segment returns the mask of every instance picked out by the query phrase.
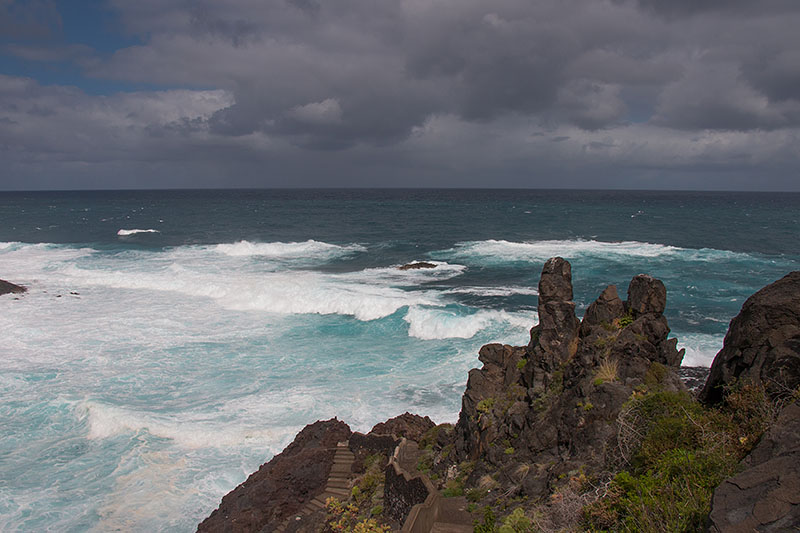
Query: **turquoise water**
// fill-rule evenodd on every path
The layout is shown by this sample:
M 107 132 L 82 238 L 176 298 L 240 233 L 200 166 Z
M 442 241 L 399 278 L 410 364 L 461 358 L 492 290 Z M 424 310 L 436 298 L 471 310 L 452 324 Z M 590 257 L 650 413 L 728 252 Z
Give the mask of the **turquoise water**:
M 189 531 L 217 505 L 219 498 L 286 445 L 304 424 L 335 415 L 361 430 L 409 409 L 440 422 L 456 420 L 468 369 L 478 365 L 477 349 L 486 342 L 524 343 L 536 317 L 536 286 L 543 261 L 556 254 L 571 260 L 579 315 L 608 283 L 616 283 L 623 295 L 631 276 L 644 271 L 664 280 L 668 290 L 668 319 L 680 346 L 688 349 L 685 364 L 709 364 L 720 345 L 729 321 L 752 292 L 800 266 L 800 194 L 555 191 L 211 191 L 0 193 L 0 277 L 31 287 L 24 298 L 0 297 L 0 362 L 0 530 L 105 531 Z M 395 267 L 414 260 L 434 261 L 437 269 L 401 272 Z

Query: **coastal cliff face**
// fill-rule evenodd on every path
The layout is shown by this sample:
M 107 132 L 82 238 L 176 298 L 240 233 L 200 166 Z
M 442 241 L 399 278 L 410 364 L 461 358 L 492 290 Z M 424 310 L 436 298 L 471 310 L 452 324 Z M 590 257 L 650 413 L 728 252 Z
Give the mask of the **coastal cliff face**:
M 574 314 L 570 264 L 561 258 L 553 258 L 544 265 L 540 285 L 539 324 L 531 330 L 531 343 L 525 347 L 487 345 L 481 349 L 479 358 L 484 364 L 483 368 L 470 371 L 456 432 L 455 448 L 461 460 L 479 461 L 473 477 L 500 469 L 501 482 L 517 482 L 517 491 L 530 497 L 541 497 L 551 492 L 553 481 L 578 468 L 595 469 L 605 465 L 616 448 L 617 429 L 615 423 L 623 405 L 638 388 L 650 384 L 669 391 L 685 390 L 675 371 L 684 355 L 677 351 L 675 339 L 668 340 L 669 327 L 663 313 L 666 303 L 666 291 L 662 282 L 645 275 L 636 276 L 630 283 L 626 302 L 619 299 L 615 285 L 609 286 L 588 309 L 581 323 Z M 531 471 L 527 465 L 536 465 L 536 471 Z
M 222 500 L 220 507 L 200 525 L 200 531 L 332 531 L 331 515 L 342 523 L 341 507 L 334 517 L 321 508 L 307 521 L 286 527 L 287 519 L 322 491 L 334 461 L 331 446 L 347 438 L 356 459 L 341 497 L 355 511 L 348 524 L 367 519 L 380 532 L 376 520 L 396 531 L 404 517 L 374 511 L 392 502 L 380 500 L 378 470 L 402 437 L 413 443 L 404 468 L 415 469 L 444 496 L 463 495 L 486 510 L 481 531 L 497 531 L 492 511 L 514 517 L 512 531 L 628 530 L 633 531 L 784 531 L 800 523 L 800 355 L 800 272 L 794 272 L 748 298 L 725 338 L 725 346 L 715 360 L 701 397 L 711 406 L 703 406 L 689 393 L 677 373 L 684 353 L 677 350 L 665 317 L 666 289 L 662 282 L 642 273 L 631 280 L 624 302 L 613 285 L 606 287 L 579 322 L 575 315 L 570 264 L 559 257 L 546 261 L 539 285 L 539 318 L 527 346 L 488 344 L 479 350 L 482 368 L 470 371 L 457 425 L 434 426 L 432 420 L 407 413 L 376 425 L 368 435 L 352 434 L 345 423 L 334 420 L 308 425 L 290 446 Z M 525 515 L 538 517 L 535 527 Z
M 322 491 L 334 462 L 334 450 L 339 442 L 347 440 L 351 434 L 350 428 L 343 421 L 333 420 L 319 421 L 305 427 L 285 450 L 263 465 L 244 482 L 224 497 L 219 507 L 197 527 L 199 532 L 245 533 L 263 531 L 275 531 L 286 518 L 295 513 Z

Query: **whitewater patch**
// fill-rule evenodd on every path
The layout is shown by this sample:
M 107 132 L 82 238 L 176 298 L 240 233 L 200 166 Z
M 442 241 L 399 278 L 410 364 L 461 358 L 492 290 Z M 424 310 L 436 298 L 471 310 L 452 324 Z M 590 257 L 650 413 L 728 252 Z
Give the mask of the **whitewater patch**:
M 234 277 L 227 278 L 200 272 L 192 272 L 174 265 L 156 272 L 137 272 L 82 269 L 74 265 L 66 265 L 61 272 L 75 284 L 101 286 L 125 289 L 139 289 L 176 292 L 189 296 L 212 298 L 221 306 L 227 309 L 242 311 L 260 311 L 282 314 L 336 314 L 352 316 L 359 320 L 368 321 L 389 316 L 405 306 L 423 304 L 440 306 L 434 294 L 421 291 L 408 291 L 383 285 L 365 283 L 358 279 L 350 279 L 348 275 L 326 274 L 309 271 L 249 273 L 241 273 Z
M 472 338 L 481 331 L 490 327 L 505 323 L 524 332 L 539 320 L 536 313 L 511 313 L 501 310 L 481 310 L 474 314 L 464 315 L 453 309 L 436 309 L 414 306 L 409 309 L 403 319 L 409 324 L 409 336 L 425 340 L 432 340 L 456 338 L 467 339 Z
M 446 290 L 443 294 L 461 294 L 488 297 L 506 297 L 516 295 L 533 295 L 538 296 L 538 290 L 533 288 L 512 286 L 513 287 L 459 287 Z
M 244 240 L 233 243 L 218 244 L 207 248 L 215 252 L 233 257 L 261 257 L 281 259 L 308 258 L 327 258 L 340 257 L 366 251 L 365 247 L 357 244 L 339 245 L 331 244 L 310 239 L 303 242 L 277 242 L 261 243 Z
M 118 236 L 129 236 L 138 234 L 155 233 L 162 233 L 158 230 L 154 229 L 120 229 L 116 232 Z
M 428 268 L 400 270 L 400 264 L 387 267 L 370 268 L 357 272 L 346 274 L 347 277 L 355 281 L 374 282 L 378 281 L 390 284 L 404 285 L 429 282 L 427 281 L 449 279 L 460 275 L 468 269 L 465 265 L 453 264 L 442 261 L 426 261 L 437 266 L 433 268 Z
M 698 366 L 709 367 L 717 353 L 722 349 L 724 338 L 724 334 L 717 335 L 707 334 L 683 334 L 673 331 L 673 335 L 678 338 L 678 344 L 677 348 L 686 350 L 681 366 Z
M 182 447 L 191 449 L 242 446 L 267 446 L 287 440 L 297 431 L 297 426 L 272 426 L 268 428 L 248 428 L 235 419 L 228 424 L 208 420 L 208 416 L 195 419 L 183 414 L 186 419 L 182 420 L 116 407 L 93 401 L 85 401 L 80 404 L 78 408 L 86 418 L 88 427 L 87 437 L 92 440 L 106 439 L 125 434 L 135 434 L 145 431 L 154 436 L 170 440 Z
M 431 254 L 437 256 L 464 258 L 479 258 L 484 260 L 505 262 L 512 261 L 544 261 L 552 257 L 559 256 L 569 259 L 580 257 L 631 258 L 662 258 L 678 256 L 682 259 L 693 260 L 707 260 L 713 258 L 724 258 L 751 257 L 745 254 L 723 250 L 707 249 L 688 249 L 668 245 L 635 241 L 608 242 L 593 240 L 549 240 L 526 242 L 515 242 L 491 239 L 483 241 L 472 241 L 457 243 L 453 248 Z

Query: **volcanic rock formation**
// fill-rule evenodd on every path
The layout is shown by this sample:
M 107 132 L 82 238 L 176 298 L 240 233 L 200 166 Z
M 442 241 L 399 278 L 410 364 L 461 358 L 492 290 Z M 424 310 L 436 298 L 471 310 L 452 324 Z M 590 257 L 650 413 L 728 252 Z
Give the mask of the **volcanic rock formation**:
M 800 271 L 795 271 L 760 290 L 746 300 L 740 312 L 732 321 L 724 340 L 723 348 L 717 355 L 712 364 L 709 378 L 700 396 L 701 401 L 711 405 L 720 401 L 725 387 L 733 384 L 737 380 L 763 382 L 772 397 L 777 398 L 800 386 Z

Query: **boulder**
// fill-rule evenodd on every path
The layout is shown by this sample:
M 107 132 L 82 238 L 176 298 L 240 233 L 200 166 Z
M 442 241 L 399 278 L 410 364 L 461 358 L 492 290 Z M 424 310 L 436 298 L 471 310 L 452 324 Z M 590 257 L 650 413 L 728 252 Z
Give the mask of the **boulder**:
M 763 288 L 746 300 L 739 314 L 732 320 L 721 351 L 717 354 L 712 364 L 709 377 L 699 397 L 705 404 L 714 404 L 722 400 L 724 388 L 739 380 L 747 380 L 757 383 L 763 383 L 771 397 L 775 399 L 787 394 L 800 385 L 800 271 L 796 271 Z
M 377 424 L 372 428 L 368 435 L 393 435 L 396 437 L 404 437 L 410 440 L 419 441 L 426 432 L 435 427 L 434 422 L 427 416 L 424 417 L 406 412 L 398 416 Z
M 783 409 L 774 424 L 762 438 L 757 446 L 742 462 L 743 472 L 725 480 L 714 492 L 710 517 L 710 533 L 782 532 L 795 530 L 800 524 L 800 405 L 790 404 Z
M 11 293 L 15 294 L 19 294 L 27 292 L 27 288 L 4 280 L 0 279 L 0 295 L 8 294 Z
M 350 428 L 342 421 L 332 419 L 325 421 L 319 421 L 305 427 L 288 447 L 249 476 L 247 480 L 223 497 L 220 506 L 198 526 L 198 532 L 243 532 L 274 531 L 289 516 L 299 511 L 306 503 L 324 490 L 334 460 L 334 450 L 338 442 L 346 441 L 351 435 Z

